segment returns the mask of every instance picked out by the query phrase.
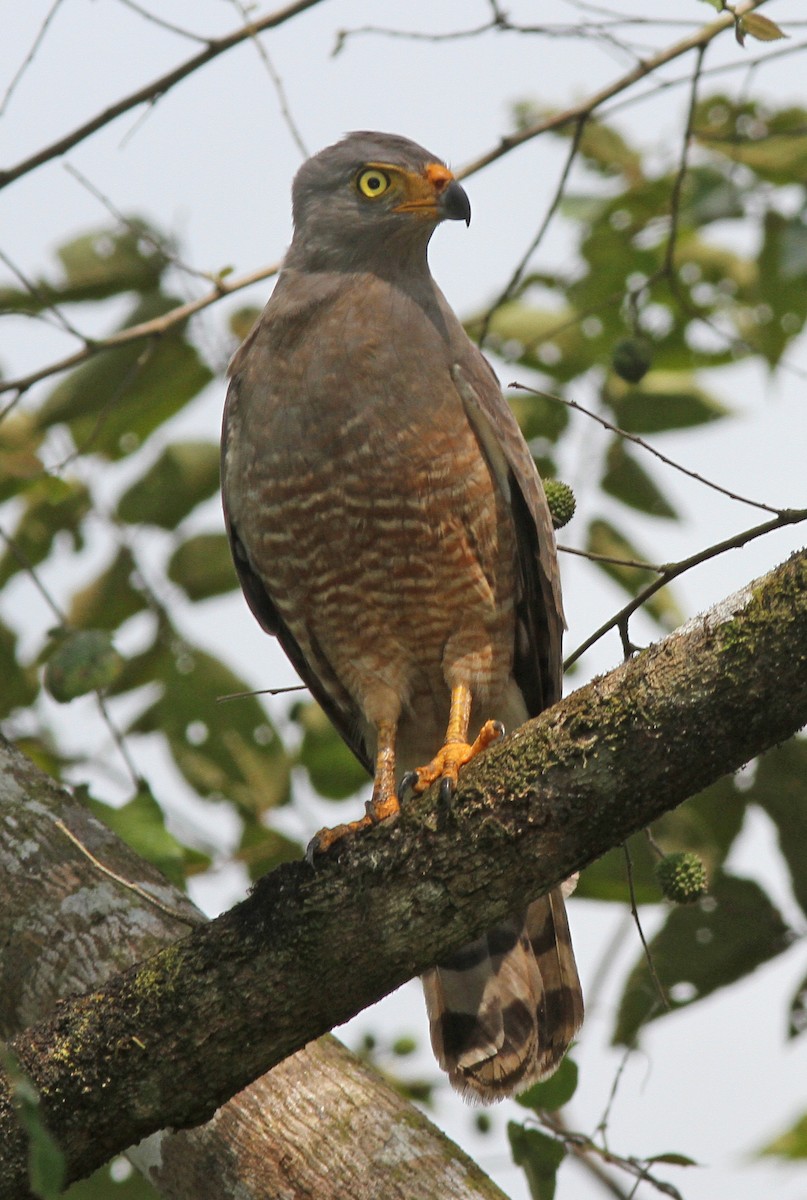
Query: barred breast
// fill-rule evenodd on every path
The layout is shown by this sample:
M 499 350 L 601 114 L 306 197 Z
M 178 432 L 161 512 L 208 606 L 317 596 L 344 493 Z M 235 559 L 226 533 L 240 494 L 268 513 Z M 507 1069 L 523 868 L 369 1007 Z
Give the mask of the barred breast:
M 472 685 L 480 716 L 489 716 L 505 692 L 512 664 L 515 543 L 509 507 L 496 484 L 452 382 L 450 351 L 437 323 L 405 296 L 377 283 L 349 291 L 317 316 L 318 350 L 315 361 L 279 329 L 267 352 L 273 368 L 262 381 L 266 400 L 249 411 L 261 428 L 241 430 L 239 471 L 245 495 L 238 523 L 253 564 L 304 654 L 336 677 L 350 693 L 369 724 L 411 713 L 432 753 L 447 718 L 450 686 L 461 679 Z M 408 330 L 406 342 L 381 343 L 371 335 L 378 304 L 387 305 L 385 328 L 398 324 Z

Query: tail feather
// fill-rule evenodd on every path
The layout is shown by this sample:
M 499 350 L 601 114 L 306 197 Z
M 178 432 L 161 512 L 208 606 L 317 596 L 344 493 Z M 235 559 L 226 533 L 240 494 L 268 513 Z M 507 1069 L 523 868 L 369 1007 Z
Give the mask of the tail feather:
M 583 1004 L 561 888 L 557 888 L 426 972 L 423 979 L 434 1054 L 452 1083 L 467 1099 L 488 1102 L 499 1100 L 554 1072 L 583 1019 Z

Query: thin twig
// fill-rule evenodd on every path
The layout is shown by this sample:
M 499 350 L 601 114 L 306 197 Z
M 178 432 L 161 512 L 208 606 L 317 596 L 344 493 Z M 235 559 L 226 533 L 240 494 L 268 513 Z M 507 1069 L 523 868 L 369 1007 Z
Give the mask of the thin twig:
M 276 27 L 318 4 L 322 0 L 296 0 L 291 4 L 247 25 L 242 26 L 225 36 L 207 41 L 205 49 L 157 79 L 118 101 L 66 135 L 4 171 L 0 171 L 0 189 L 47 162 L 62 155 L 128 111 L 162 97 L 172 88 L 196 70 L 260 31 Z
M 176 25 L 153 13 L 133 0 L 118 0 L 118 2 L 133 11 L 146 20 L 168 31 L 195 42 L 202 44 L 208 44 L 208 38 Z
M 251 37 L 257 51 L 264 64 L 274 87 L 280 108 L 281 114 L 294 141 L 303 158 L 307 158 L 309 153 L 295 120 L 291 112 L 283 81 L 276 69 L 257 31 L 253 31 Z M 241 0 L 230 0 L 244 21 L 248 24 L 248 10 Z
M 715 21 L 671 46 L 640 62 L 628 72 L 579 103 L 502 138 L 498 145 L 469 163 L 458 174 L 458 178 L 465 178 L 496 161 L 514 149 L 545 133 L 589 116 L 599 107 L 614 96 L 625 91 L 635 83 L 653 73 L 660 67 L 708 43 L 735 25 L 735 19 L 760 7 L 767 0 L 747 0 L 730 13 L 723 14 Z
M 245 691 L 223 695 L 216 697 L 216 702 L 218 703 L 264 695 L 276 696 L 293 692 L 306 690 L 303 684 L 298 684 L 275 688 Z
M 594 562 L 600 562 L 622 567 L 627 567 L 659 573 L 663 573 L 667 568 L 663 565 L 654 564 L 644 561 L 597 553 L 587 550 L 568 546 L 564 544 L 556 544 L 557 551 L 581 557 Z
M 645 587 L 617 613 L 596 630 L 565 660 L 564 668 L 568 669 L 576 661 L 594 644 L 608 632 L 622 624 L 653 595 L 673 579 L 693 568 L 729 550 L 741 548 L 751 541 L 787 526 L 807 521 L 807 509 L 794 510 L 783 510 L 772 520 L 750 528 L 666 567 L 660 577 Z
M 527 264 L 539 246 L 562 200 L 571 169 L 577 155 L 588 117 L 581 117 L 576 125 L 569 152 L 553 196 L 537 232 L 502 291 L 489 307 L 484 315 L 478 339 L 480 345 L 484 344 L 494 314 L 513 294 L 523 279 Z
M 0 527 L 0 537 L 13 557 L 30 579 L 60 626 L 66 624 L 66 615 L 43 583 L 30 560 L 18 545 L 15 540 Z
M 273 264 L 234 279 L 217 278 L 213 289 L 203 296 L 179 306 L 158 317 L 118 331 L 106 338 L 95 340 L 84 348 L 23 376 L 7 380 L 0 380 L 0 393 L 12 391 L 19 393 L 0 413 L 0 421 L 6 415 L 22 395 L 32 386 L 43 379 L 79 365 L 100 351 L 119 347 L 141 339 L 163 335 L 192 316 L 224 297 L 277 275 L 279 264 Z
M 41 304 L 50 312 L 58 325 L 66 332 L 80 340 L 87 347 L 89 342 L 64 314 L 55 302 L 43 292 L 42 285 L 30 279 L 1 248 L 0 250 L 0 260 L 15 276 L 27 293 Z M 53 320 L 49 323 L 54 324 Z
M 193 277 L 210 282 L 210 273 L 191 266 L 180 259 L 173 249 L 169 248 L 163 239 L 157 237 L 148 229 L 136 224 L 119 209 L 110 198 L 96 186 L 93 182 L 71 163 L 65 162 L 64 168 L 84 189 L 90 193 L 119 224 L 157 251 L 163 258 L 178 270 Z
M 698 88 L 707 46 L 705 42 L 697 48 L 695 66 L 692 75 L 686 124 L 683 137 L 679 165 L 673 183 L 670 200 L 670 228 L 662 270 L 672 280 L 674 276 L 674 260 L 680 217 L 680 208 L 684 185 L 688 171 L 688 162 L 697 105 Z
M 51 7 L 44 19 L 28 52 L 10 82 L 0 105 L 0 117 L 3 116 L 13 94 L 34 58 L 43 41 L 48 28 L 63 0 L 53 0 Z
M 572 409 L 580 412 L 621 438 L 631 442 L 654 456 L 666 465 L 692 479 L 732 500 L 778 516 L 785 510 L 740 495 L 693 471 L 665 455 L 649 443 L 637 435 L 622 429 L 597 413 L 574 400 L 524 385 L 514 381 L 508 384 L 509 388 L 559 402 Z
M 0 538 L 6 545 L 9 551 L 25 572 L 53 614 L 60 627 L 67 627 L 68 623 L 67 615 L 45 586 L 36 570 L 35 566 L 13 538 L 0 527 Z M 101 693 L 97 689 L 94 694 L 103 720 L 120 754 L 135 787 L 139 786 L 141 778 L 125 745 L 124 736 L 118 729 L 108 711 Z
M 629 845 L 626 841 L 623 846 L 630 898 L 630 910 L 640 939 L 648 969 L 660 1002 L 665 1011 L 670 1011 L 670 1003 L 666 992 L 658 976 L 649 947 L 644 934 L 636 900 L 632 858 Z

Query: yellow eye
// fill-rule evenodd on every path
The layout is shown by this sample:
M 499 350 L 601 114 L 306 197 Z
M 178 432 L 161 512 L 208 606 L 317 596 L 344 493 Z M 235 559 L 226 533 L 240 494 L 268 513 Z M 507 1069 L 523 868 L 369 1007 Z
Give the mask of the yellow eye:
M 369 168 L 361 171 L 357 178 L 357 185 L 359 190 L 365 197 L 373 199 L 385 193 L 392 184 L 389 175 L 377 168 Z

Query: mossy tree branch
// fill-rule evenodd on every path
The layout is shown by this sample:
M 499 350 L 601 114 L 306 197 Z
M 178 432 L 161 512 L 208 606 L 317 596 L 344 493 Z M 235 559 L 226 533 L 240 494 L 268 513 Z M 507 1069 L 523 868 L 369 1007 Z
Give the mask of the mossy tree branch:
M 433 1195 L 443 1200 L 505 1200 L 504 1195 L 465 1154 L 378 1074 L 328 1035 L 297 1052 L 225 1103 L 211 1121 L 192 1129 L 154 1133 L 127 1154 L 165 1200 L 259 1200 L 269 1196 L 315 1196 L 320 1200 L 376 1200 L 382 1179 L 385 1200 L 406 1200 Z M 60 998 L 103 986 L 114 973 L 152 954 L 205 921 L 201 913 L 151 865 L 143 861 L 81 803 L 0 738 L 0 1037 L 10 1037 L 47 1015 Z
M 262 881 L 246 901 L 145 962 L 111 979 L 100 991 L 60 1005 L 53 1016 L 16 1037 L 11 1046 L 42 1095 L 44 1114 L 76 1177 L 163 1125 L 185 1127 L 205 1121 L 231 1094 L 317 1036 L 356 1013 L 520 905 L 524 904 L 705 786 L 797 731 L 807 720 L 807 552 L 800 552 L 770 574 L 529 723 L 466 770 L 451 813 L 439 814 L 430 796 L 409 804 L 400 819 L 341 845 L 313 870 L 304 863 L 287 864 Z M 0 1100 L 0 1199 L 25 1196 L 25 1141 L 4 1095 Z

